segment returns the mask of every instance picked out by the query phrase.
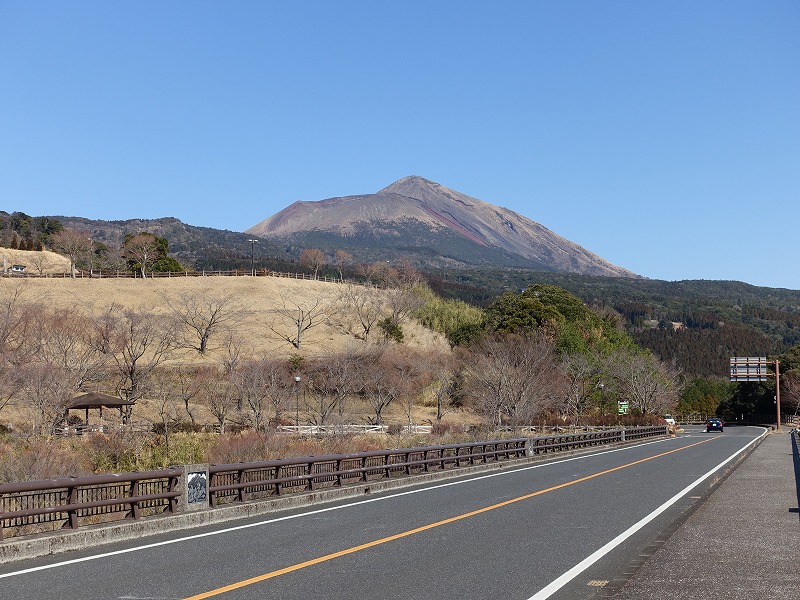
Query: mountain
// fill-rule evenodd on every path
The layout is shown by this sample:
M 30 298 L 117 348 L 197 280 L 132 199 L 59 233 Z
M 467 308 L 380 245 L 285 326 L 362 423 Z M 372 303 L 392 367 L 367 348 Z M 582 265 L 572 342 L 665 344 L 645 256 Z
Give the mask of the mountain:
M 168 240 L 170 254 L 188 269 L 205 270 L 225 270 L 249 267 L 252 248 L 249 241 L 253 236 L 243 233 L 189 225 L 176 218 L 168 217 L 153 219 L 134 219 L 110 221 L 95 220 L 71 216 L 50 216 L 46 218 L 58 221 L 66 228 L 82 232 L 96 242 L 115 249 L 122 245 L 125 235 L 135 235 L 144 231 Z M 280 251 L 263 239 L 258 245 L 258 256 L 278 257 Z
M 593 253 L 514 211 L 479 200 L 418 176 L 404 178 L 373 194 L 338 197 L 315 201 L 298 201 L 247 230 L 246 233 L 297 247 L 317 247 L 332 254 L 337 248 L 352 252 L 355 262 L 390 259 L 403 256 L 426 268 L 458 265 L 469 266 L 493 265 L 546 271 L 617 277 L 638 277 L 635 273 L 612 264 Z

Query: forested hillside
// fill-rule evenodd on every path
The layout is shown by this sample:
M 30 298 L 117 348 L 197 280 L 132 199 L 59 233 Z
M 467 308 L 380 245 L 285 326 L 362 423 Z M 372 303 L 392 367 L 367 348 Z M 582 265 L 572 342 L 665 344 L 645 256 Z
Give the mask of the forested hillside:
M 759 287 L 736 281 L 685 281 L 671 282 L 655 280 L 580 276 L 569 274 L 485 269 L 478 271 L 439 273 L 431 277 L 431 285 L 440 294 L 480 305 L 486 304 L 499 293 L 524 289 L 530 284 L 543 283 L 557 285 L 569 291 L 595 309 L 616 311 L 624 318 L 625 327 L 637 343 L 649 349 L 667 363 L 673 363 L 687 374 L 714 377 L 726 377 L 730 356 L 767 355 L 779 354 L 800 343 L 800 291 Z

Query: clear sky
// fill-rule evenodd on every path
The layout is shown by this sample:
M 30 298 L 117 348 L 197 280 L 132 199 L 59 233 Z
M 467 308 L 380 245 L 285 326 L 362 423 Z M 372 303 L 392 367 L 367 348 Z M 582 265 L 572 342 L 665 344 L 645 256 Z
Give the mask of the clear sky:
M 192 225 L 243 231 L 298 200 L 372 193 L 407 175 L 418 175 L 490 203 L 508 207 L 618 265 L 655 279 L 732 279 L 765 286 L 800 289 L 800 3 L 796 0 L 530 0 L 493 2 L 461 0 L 160 1 L 0 0 L 0 209 L 33 215 L 62 215 L 111 220 L 174 217 Z

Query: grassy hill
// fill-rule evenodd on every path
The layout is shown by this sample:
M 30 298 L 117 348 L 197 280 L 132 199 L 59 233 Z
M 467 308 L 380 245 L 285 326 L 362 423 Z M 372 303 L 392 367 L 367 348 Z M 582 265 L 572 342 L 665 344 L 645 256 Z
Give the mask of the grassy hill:
M 145 279 L 35 278 L 13 277 L 0 278 L 0 305 L 4 305 L 13 297 L 42 304 L 52 313 L 76 311 L 99 319 L 110 310 L 126 309 L 138 312 L 143 317 L 170 314 L 170 307 L 188 307 L 193 303 L 202 304 L 210 299 L 231 298 L 224 311 L 236 317 L 210 338 L 208 351 L 203 355 L 189 348 L 173 352 L 167 365 L 181 365 L 193 368 L 208 366 L 220 367 L 230 357 L 223 343 L 226 335 L 231 334 L 235 337 L 243 359 L 261 356 L 288 360 L 294 356 L 312 358 L 364 347 L 366 342 L 358 338 L 359 326 L 354 316 L 345 310 L 336 310 L 330 319 L 306 331 L 299 349 L 279 336 L 293 337 L 292 324 L 274 317 L 282 310 L 315 306 L 337 307 L 341 302 L 341 294 L 347 285 L 308 280 L 273 277 L 210 276 Z M 403 347 L 406 351 L 423 355 L 430 353 L 450 354 L 450 346 L 443 337 L 427 329 L 412 319 L 405 323 Z M 2 412 L 2 418 L 13 423 L 29 422 L 31 416 L 10 406 Z M 138 413 L 154 410 L 153 402 L 144 401 L 139 404 Z M 376 289 L 369 292 L 379 295 L 386 291 Z M 157 420 L 153 413 L 150 420 Z
M 69 273 L 70 268 L 70 264 L 68 259 L 56 253 L 48 251 L 27 251 L 0 247 L 0 258 L 3 270 L 11 268 L 11 265 L 24 265 L 27 272 L 35 274 L 60 274 Z

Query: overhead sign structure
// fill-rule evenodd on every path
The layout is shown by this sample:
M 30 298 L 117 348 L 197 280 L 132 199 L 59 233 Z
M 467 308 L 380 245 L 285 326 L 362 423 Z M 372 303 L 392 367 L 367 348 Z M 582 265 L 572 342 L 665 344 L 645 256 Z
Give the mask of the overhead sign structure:
M 766 357 L 734 357 L 730 359 L 730 380 L 733 382 L 763 382 L 767 380 L 767 361 Z
M 730 380 L 733 382 L 762 382 L 766 381 L 769 374 L 767 372 L 767 362 L 766 357 L 734 357 L 730 359 Z M 776 360 L 771 362 L 774 366 L 775 388 L 776 424 L 776 431 L 781 432 L 781 413 L 780 390 L 780 362 Z

